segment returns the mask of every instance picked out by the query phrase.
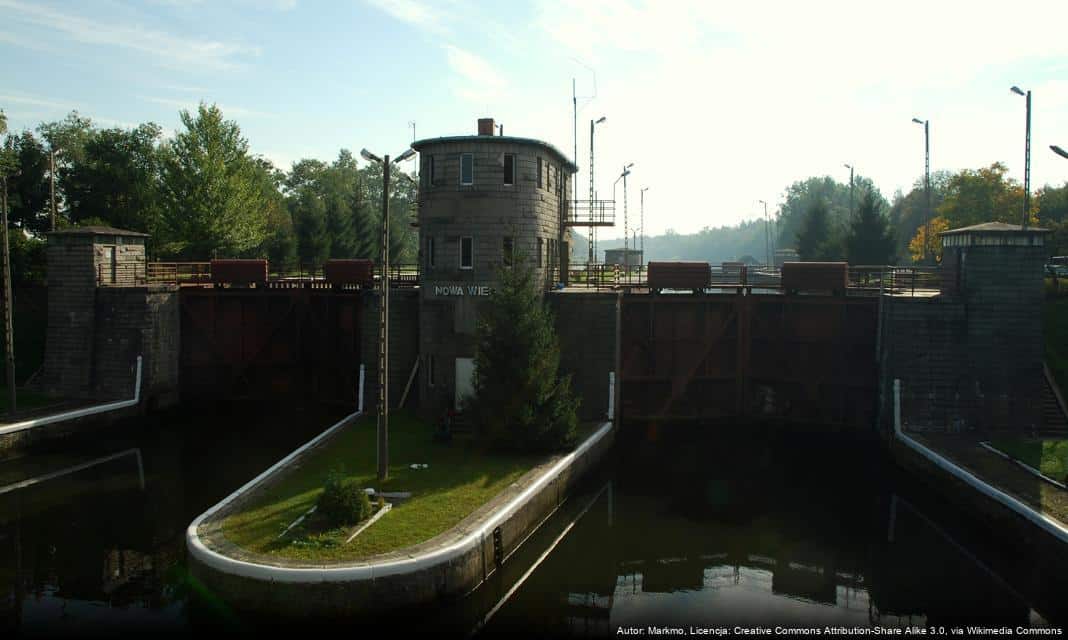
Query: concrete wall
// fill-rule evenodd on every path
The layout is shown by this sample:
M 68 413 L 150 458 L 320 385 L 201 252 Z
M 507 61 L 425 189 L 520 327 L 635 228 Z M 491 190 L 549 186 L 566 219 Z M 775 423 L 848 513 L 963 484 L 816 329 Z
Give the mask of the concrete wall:
M 561 349 L 560 374 L 570 374 L 573 393 L 582 400 L 578 413 L 583 420 L 604 419 L 608 408 L 609 382 L 608 372 L 618 372 L 618 347 L 621 292 L 576 292 L 570 291 L 549 294 L 549 302 L 554 313 L 556 329 Z
M 894 378 L 902 379 L 902 420 L 905 427 L 941 430 L 984 430 L 1001 429 L 1026 430 L 1042 426 L 1041 405 L 1043 343 L 1042 320 L 1042 266 L 1045 252 L 1042 246 L 973 246 L 947 249 L 943 261 L 951 265 L 945 275 L 942 295 L 928 298 L 884 297 L 882 314 L 881 415 L 885 427 L 891 413 L 889 386 Z
M 48 266 L 48 306 L 46 347 L 42 371 L 34 381 L 33 387 L 51 395 L 75 398 L 90 398 L 92 393 L 91 384 L 91 372 L 95 308 L 96 280 L 94 251 L 92 243 L 57 240 L 53 237 L 49 241 L 46 251 Z
M 94 397 L 101 399 L 123 399 L 132 396 L 134 381 L 133 366 L 137 356 L 142 355 L 142 395 L 158 407 L 177 403 L 180 330 L 178 312 L 178 294 L 175 286 L 163 287 L 111 287 L 98 289 L 95 304 L 94 353 L 92 375 Z
M 390 293 L 390 333 L 389 337 L 390 353 L 389 387 L 390 407 L 397 407 L 418 354 L 420 329 L 418 291 L 413 289 L 393 289 Z M 365 412 L 374 413 L 378 397 L 378 357 L 380 309 L 378 290 L 362 292 L 363 300 L 362 321 L 360 329 L 361 351 L 365 372 Z M 416 407 L 420 396 L 417 377 L 413 382 L 405 407 Z

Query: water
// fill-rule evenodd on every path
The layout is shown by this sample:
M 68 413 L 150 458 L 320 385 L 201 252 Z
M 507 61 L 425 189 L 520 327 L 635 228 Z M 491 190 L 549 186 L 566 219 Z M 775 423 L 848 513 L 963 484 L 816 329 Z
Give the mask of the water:
M 375 620 L 301 621 L 304 629 L 317 622 L 354 630 L 402 624 L 447 634 L 612 635 L 629 628 L 665 627 L 804 626 L 1039 626 L 1065 624 L 1053 588 L 1029 555 L 991 536 L 967 516 L 900 473 L 871 445 L 838 446 L 828 439 L 786 438 L 769 434 L 728 435 L 718 431 L 680 428 L 624 439 L 601 468 L 478 591 L 448 604 L 383 615 Z M 263 612 L 237 611 L 187 577 L 183 530 L 195 516 L 334 421 L 343 412 L 243 413 L 235 409 L 229 416 L 175 415 L 108 435 L 72 454 L 70 445 L 29 460 L 0 464 L 0 486 L 113 456 L 87 468 L 0 496 L 0 630 L 28 635 L 80 634 L 267 630 L 279 623 Z

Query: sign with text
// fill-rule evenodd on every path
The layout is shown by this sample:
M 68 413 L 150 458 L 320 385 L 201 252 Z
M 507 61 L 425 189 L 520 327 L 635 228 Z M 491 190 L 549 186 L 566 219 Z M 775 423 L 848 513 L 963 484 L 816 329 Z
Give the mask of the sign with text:
M 434 285 L 433 291 L 435 296 L 452 296 L 456 297 L 471 296 L 479 296 L 483 297 L 491 295 L 491 287 L 483 285 Z

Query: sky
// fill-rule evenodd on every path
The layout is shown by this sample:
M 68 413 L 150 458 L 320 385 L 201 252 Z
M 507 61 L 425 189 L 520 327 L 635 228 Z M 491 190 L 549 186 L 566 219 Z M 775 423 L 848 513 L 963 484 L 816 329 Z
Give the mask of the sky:
M 1000 160 L 1021 183 L 1024 170 L 1025 99 L 1010 92 L 1012 85 L 1033 91 L 1031 187 L 1068 181 L 1068 161 L 1051 153 L 1051 143 L 1068 148 L 1068 1 L 962 2 L 782 2 L 687 0 L 547 0 L 479 2 L 474 0 L 170 0 L 66 2 L 0 0 L 0 102 L 14 131 L 61 118 L 73 108 L 103 127 L 129 127 L 152 120 L 171 135 L 180 125 L 178 112 L 206 101 L 240 124 L 252 150 L 286 169 L 299 158 L 334 159 L 341 148 L 396 155 L 416 138 L 474 134 L 478 117 L 494 117 L 507 135 L 540 138 L 573 155 L 572 80 L 578 97 L 577 195 L 589 197 L 589 120 L 607 117 L 596 129 L 596 189 L 600 198 L 611 198 L 613 183 L 628 162 L 628 227 L 637 226 L 639 189 L 645 186 L 645 234 L 654 235 L 669 229 L 682 233 L 763 217 L 763 199 L 774 212 L 791 182 L 825 174 L 848 184 L 847 162 L 873 181 L 887 198 L 923 179 L 924 134 L 912 117 L 930 120 L 931 171 L 979 168 Z

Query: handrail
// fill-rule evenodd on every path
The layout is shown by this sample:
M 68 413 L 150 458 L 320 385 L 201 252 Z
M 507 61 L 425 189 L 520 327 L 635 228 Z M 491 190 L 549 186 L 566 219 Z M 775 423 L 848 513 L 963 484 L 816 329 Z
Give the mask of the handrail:
M 134 395 L 132 399 L 107 403 L 59 413 L 6 425 L 0 427 L 0 436 L 42 426 L 135 406 L 139 405 L 142 380 L 142 356 L 138 355 L 136 361 L 136 373 Z
M 901 388 L 900 379 L 894 379 L 893 387 L 894 399 L 894 433 L 896 438 L 929 460 L 939 468 L 949 473 L 983 494 L 1022 516 L 1063 543 L 1068 543 L 1068 528 L 1057 520 L 1037 511 L 1016 498 L 988 484 L 971 473 L 905 434 L 901 428 L 900 402 Z

